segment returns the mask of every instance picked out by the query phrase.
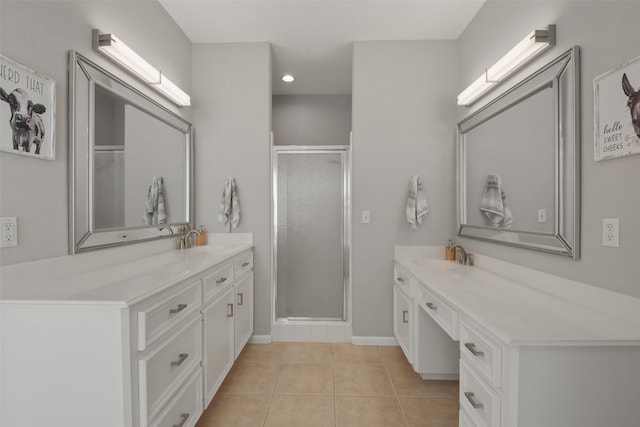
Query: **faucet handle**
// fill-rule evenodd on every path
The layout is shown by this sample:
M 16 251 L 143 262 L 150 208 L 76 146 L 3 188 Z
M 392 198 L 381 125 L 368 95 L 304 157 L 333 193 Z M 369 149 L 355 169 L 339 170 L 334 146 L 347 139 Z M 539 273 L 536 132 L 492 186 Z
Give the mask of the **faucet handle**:
M 465 261 L 465 265 L 468 266 L 473 266 L 474 264 L 474 257 L 473 253 L 467 253 Z

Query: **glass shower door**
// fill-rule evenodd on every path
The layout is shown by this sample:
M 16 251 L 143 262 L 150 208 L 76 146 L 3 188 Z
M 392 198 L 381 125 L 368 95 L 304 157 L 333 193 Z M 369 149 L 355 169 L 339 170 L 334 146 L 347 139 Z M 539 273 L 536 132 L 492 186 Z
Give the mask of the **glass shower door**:
M 346 150 L 305 150 L 276 148 L 275 152 L 274 171 L 275 222 L 274 226 L 276 245 L 275 251 L 276 309 L 277 318 L 293 320 L 345 320 L 345 283 L 346 279 L 345 248 L 346 193 L 347 189 Z

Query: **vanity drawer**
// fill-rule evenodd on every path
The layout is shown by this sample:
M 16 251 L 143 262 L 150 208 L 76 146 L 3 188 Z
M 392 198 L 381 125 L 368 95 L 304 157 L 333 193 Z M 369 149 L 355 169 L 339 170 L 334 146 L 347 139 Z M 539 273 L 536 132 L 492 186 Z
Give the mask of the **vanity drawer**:
M 461 360 L 460 365 L 460 404 L 461 410 L 467 413 L 475 426 L 482 427 L 500 427 L 500 395 L 487 383 L 469 367 L 465 360 Z
M 202 299 L 200 286 L 201 282 L 199 280 L 185 286 L 181 286 L 176 290 L 172 289 L 169 293 L 162 293 L 152 298 L 141 307 L 137 313 L 138 335 L 137 343 L 138 351 L 143 351 L 150 346 L 166 332 L 181 321 L 200 309 L 202 303 Z
M 475 423 L 472 421 L 471 417 L 466 411 L 463 407 L 459 413 L 459 427 L 477 427 Z
M 491 383 L 494 387 L 500 387 L 501 383 L 501 346 L 478 328 L 463 319 L 460 329 L 460 353 L 463 358 Z
M 413 297 L 413 282 L 411 279 L 412 276 L 398 265 L 394 265 L 394 280 L 395 284 L 399 286 L 409 297 Z
M 200 317 L 195 317 L 192 321 L 167 340 L 167 342 L 152 351 L 138 362 L 139 405 L 141 425 L 146 426 L 148 420 L 152 419 L 166 404 L 168 400 L 172 397 L 185 381 L 188 374 L 200 365 L 202 350 L 202 323 Z
M 234 264 L 230 262 L 215 270 L 212 274 L 208 275 L 204 278 L 204 283 L 205 301 L 208 301 L 227 287 L 225 286 L 229 284 L 233 281 L 234 273 Z
M 253 268 L 253 252 L 251 251 L 245 255 L 239 256 L 235 261 L 235 278 L 239 277 Z
M 151 427 L 167 427 L 171 426 L 190 427 L 195 425 L 203 411 L 202 386 L 202 370 L 198 367 L 195 372 L 172 400 L 172 401 L 159 415 L 155 420 L 148 425 Z
M 458 338 L 458 313 L 422 285 L 420 283 L 416 288 L 416 301 L 420 307 L 428 313 L 452 339 L 457 340 Z

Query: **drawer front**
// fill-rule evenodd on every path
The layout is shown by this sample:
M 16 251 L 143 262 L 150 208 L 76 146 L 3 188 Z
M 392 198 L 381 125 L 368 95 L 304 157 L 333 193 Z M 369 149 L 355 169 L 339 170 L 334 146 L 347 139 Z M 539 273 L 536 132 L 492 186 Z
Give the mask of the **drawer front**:
M 150 425 L 150 427 L 192 427 L 195 425 L 203 411 L 202 402 L 202 371 L 199 367 L 169 404 Z
M 490 338 L 478 328 L 463 320 L 460 330 L 460 350 L 461 356 L 481 374 L 488 381 L 495 387 L 500 387 L 501 383 L 501 346 L 497 344 L 494 340 Z
M 235 278 L 239 277 L 245 273 L 253 269 L 253 253 L 252 251 L 244 255 L 239 256 L 235 261 L 235 266 L 234 264 L 235 272 Z
M 208 301 L 226 288 L 226 285 L 232 283 L 234 276 L 234 264 L 230 262 L 215 270 L 212 274 L 208 275 L 204 278 L 205 301 Z
M 416 301 L 422 309 L 426 311 L 440 326 L 452 339 L 457 340 L 458 338 L 458 313 L 433 294 L 422 285 L 418 285 L 416 288 Z
M 194 317 L 194 320 L 181 329 L 164 343 L 139 361 L 139 398 L 141 425 L 147 425 L 147 421 L 155 416 L 186 380 L 187 375 L 200 365 L 202 350 L 202 323 L 200 317 Z
M 492 387 L 477 374 L 473 370 L 464 360 L 461 360 L 460 367 L 460 406 L 463 411 L 467 413 L 474 424 L 480 427 L 500 427 L 500 396 Z
M 186 287 L 180 287 L 178 291 L 173 291 L 167 294 L 161 294 L 151 299 L 138 313 L 138 351 L 143 351 L 160 338 L 163 334 L 193 313 L 199 311 L 202 301 L 200 285 L 201 281 L 197 280 Z
M 411 279 L 412 276 L 401 267 L 395 264 L 394 269 L 394 280 L 395 284 L 401 288 L 409 297 L 413 297 L 413 282 Z
M 459 415 L 459 427 L 477 427 L 476 425 L 471 419 L 470 415 L 463 409 L 461 409 Z

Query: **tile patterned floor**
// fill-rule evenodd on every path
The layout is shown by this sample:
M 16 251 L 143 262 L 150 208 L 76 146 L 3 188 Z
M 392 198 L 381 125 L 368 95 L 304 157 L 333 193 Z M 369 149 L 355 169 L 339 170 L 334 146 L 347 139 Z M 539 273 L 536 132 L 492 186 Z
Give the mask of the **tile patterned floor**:
M 411 368 L 399 347 L 356 346 L 349 344 L 301 343 L 273 343 L 266 345 L 247 345 L 196 427 L 274 426 L 303 427 L 327 426 L 332 427 L 415 427 L 458 427 L 458 381 L 423 381 Z

